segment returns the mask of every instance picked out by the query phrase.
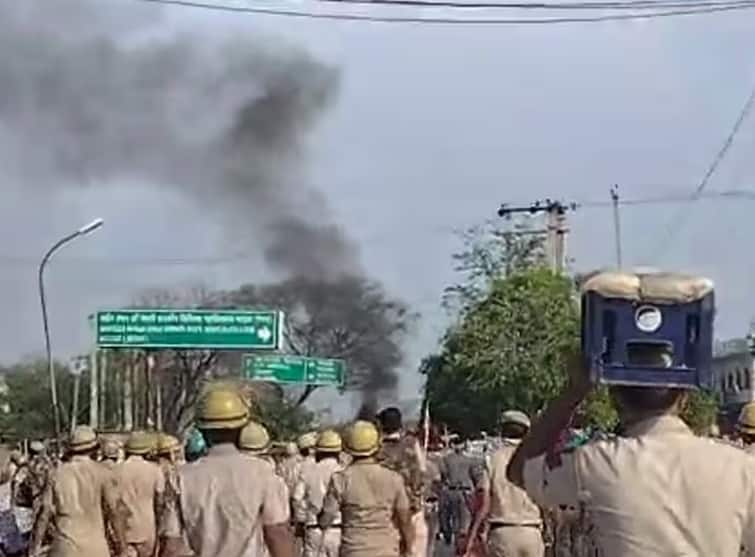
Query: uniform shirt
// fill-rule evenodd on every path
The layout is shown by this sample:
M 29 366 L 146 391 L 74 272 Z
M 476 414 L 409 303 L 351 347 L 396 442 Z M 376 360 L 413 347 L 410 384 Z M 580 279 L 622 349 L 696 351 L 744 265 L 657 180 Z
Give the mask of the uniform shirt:
M 293 493 L 294 490 L 299 477 L 300 469 L 300 459 L 297 455 L 285 457 L 280 463 L 278 467 L 278 473 L 283 479 L 290 493 Z
M 83 455 L 76 455 L 53 472 L 43 496 L 42 507 L 35 528 L 35 538 L 39 538 L 47 530 L 46 526 L 51 519 L 53 524 L 53 540 L 49 557 L 109 557 L 110 553 L 104 526 L 115 518 L 116 506 L 116 494 L 112 490 L 111 474 L 98 463 Z
M 263 554 L 261 530 L 264 526 L 286 523 L 289 518 L 289 505 L 281 501 L 276 487 L 275 476 L 267 463 L 244 456 L 233 445 L 224 444 L 211 447 L 207 455 L 198 461 L 182 466 L 179 471 L 180 506 L 172 508 L 164 525 L 163 536 L 180 539 L 182 525 L 191 548 L 198 557 L 256 557 Z
M 542 506 L 561 505 L 578 507 L 583 503 L 595 527 L 594 536 L 604 555 L 612 557 L 652 557 L 687 556 L 692 557 L 737 556 L 742 545 L 749 551 L 755 550 L 755 463 L 743 451 L 708 438 L 696 437 L 678 417 L 662 416 L 642 421 L 626 429 L 623 437 L 591 443 L 551 457 L 540 457 L 527 461 L 524 468 L 524 480 L 527 492 Z
M 491 524 L 500 523 L 519 525 L 541 525 L 542 521 L 540 510 L 530 498 L 525 491 L 509 481 L 506 474 L 508 464 L 518 445 L 518 440 L 507 440 L 502 443 L 500 448 L 492 455 L 490 465 L 485 471 L 480 483 L 480 488 L 488 492 L 490 497 L 490 508 L 488 519 Z
M 410 513 L 415 514 L 421 510 L 425 500 L 428 482 L 427 474 L 426 458 L 416 438 L 412 436 L 401 436 L 397 434 L 393 434 L 384 437 L 382 446 L 377 460 L 385 466 L 401 475 L 407 490 L 407 494 L 410 506 Z
M 471 490 L 474 486 L 473 473 L 476 463 L 473 458 L 461 453 L 453 452 L 442 459 L 440 470 L 443 481 L 446 486 L 454 488 L 463 488 Z
M 302 474 L 301 478 L 296 487 L 292 498 L 296 521 L 311 526 L 318 524 L 318 517 L 322 509 L 325 496 L 333 474 L 337 471 L 342 470 L 342 466 L 336 458 L 326 458 L 318 462 L 312 467 Z M 340 524 L 340 515 L 334 519 L 334 524 Z
M 396 512 L 409 510 L 409 503 L 405 486 L 402 477 L 372 459 L 355 461 L 347 468 L 334 474 L 326 495 L 319 524 L 327 525 L 336 523 L 340 512 L 342 526 L 341 557 L 398 557 L 400 536 L 395 522 Z
M 158 465 L 147 461 L 142 456 L 132 455 L 118 467 L 117 478 L 121 501 L 126 513 L 126 542 L 131 543 L 154 543 L 157 537 L 157 520 L 155 514 L 156 503 L 162 499 L 165 489 L 165 479 Z

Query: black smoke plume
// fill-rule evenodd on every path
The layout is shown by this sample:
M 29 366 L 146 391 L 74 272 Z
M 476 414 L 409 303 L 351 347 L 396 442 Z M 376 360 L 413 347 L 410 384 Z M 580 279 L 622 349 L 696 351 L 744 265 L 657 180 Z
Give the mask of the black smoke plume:
M 269 39 L 230 38 L 220 41 L 201 36 L 155 38 L 153 25 L 161 13 L 156 6 L 93 0 L 24 0 L 0 3 L 0 161 L 3 173 L 34 192 L 87 187 L 107 188 L 112 182 L 130 182 L 178 192 L 199 204 L 210 220 L 223 222 L 230 238 L 249 252 L 258 252 L 272 269 L 285 276 L 328 281 L 345 274 L 362 274 L 357 247 L 332 219 L 324 196 L 307 184 L 305 150 L 309 132 L 338 95 L 339 73 L 297 49 Z M 370 380 L 368 388 L 383 392 L 394 388 L 397 380 L 393 370 L 381 370 Z

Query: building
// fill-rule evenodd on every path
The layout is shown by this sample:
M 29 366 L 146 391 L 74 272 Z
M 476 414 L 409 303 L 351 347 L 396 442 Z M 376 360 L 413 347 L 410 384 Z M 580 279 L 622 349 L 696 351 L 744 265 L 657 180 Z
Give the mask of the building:
M 755 358 L 746 341 L 725 345 L 720 347 L 713 359 L 712 365 L 714 389 L 719 396 L 722 414 L 726 416 L 730 424 L 734 423 L 741 408 L 745 404 L 755 400 Z

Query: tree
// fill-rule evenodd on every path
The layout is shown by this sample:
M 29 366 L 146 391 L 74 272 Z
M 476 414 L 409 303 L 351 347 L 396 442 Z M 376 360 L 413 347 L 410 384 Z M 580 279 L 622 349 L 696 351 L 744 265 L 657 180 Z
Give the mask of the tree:
M 149 353 L 143 352 L 136 362 L 144 362 L 146 357 L 150 356 L 154 358 L 153 377 L 145 377 L 143 381 L 136 383 L 141 385 L 139 389 L 133 389 L 136 398 L 145 402 L 145 418 L 150 419 L 149 414 L 155 415 L 160 412 L 164 431 L 180 433 L 190 425 L 199 396 L 205 384 L 211 379 L 223 374 L 226 368 L 218 364 L 223 356 L 216 350 L 162 350 L 158 352 Z M 175 308 L 208 309 L 219 307 L 219 294 L 200 285 L 182 289 L 154 289 L 141 292 L 133 307 L 140 308 Z M 157 404 L 152 382 L 160 386 L 160 408 L 156 408 Z M 143 363 L 130 373 L 140 373 L 138 368 L 145 369 Z
M 17 439 L 55 437 L 55 426 L 50 394 L 48 368 L 45 359 L 23 361 L 5 368 L 0 368 L 6 387 L 0 395 L 0 432 L 3 437 Z M 73 377 L 66 366 L 56 363 L 57 390 L 61 414 L 61 427 L 64 433 L 69 429 L 73 397 Z M 78 419 L 79 423 L 85 422 L 88 416 L 88 375 L 84 374 L 81 379 Z
M 291 278 L 279 283 L 259 286 L 248 284 L 222 295 L 223 304 L 229 307 L 271 308 L 284 311 L 286 316 L 284 336 L 287 351 L 297 355 L 345 359 L 348 372 L 345 389 L 372 392 L 392 390 L 397 386 L 396 370 L 403 360 L 403 342 L 410 331 L 416 317 L 403 302 L 388 295 L 381 285 L 362 276 L 344 275 L 334 280 L 300 277 Z M 318 387 L 308 384 L 298 395 L 295 404 L 300 407 Z
M 434 420 L 444 422 L 463 433 L 494 429 L 499 415 L 504 409 L 515 408 L 534 414 L 559 393 L 566 381 L 564 355 L 578 348 L 579 336 L 578 298 L 574 278 L 554 273 L 544 266 L 544 238 L 530 229 L 528 220 L 518 220 L 509 231 L 498 228 L 491 223 L 471 229 L 464 234 L 465 249 L 454 256 L 456 270 L 462 273 L 462 281 L 446 289 L 446 306 L 456 312 L 456 319 L 443 338 L 441 351 L 425 360 L 420 371 L 427 376 L 427 394 Z M 586 423 L 610 427 L 617 419 L 605 389 L 597 389 L 582 406 Z

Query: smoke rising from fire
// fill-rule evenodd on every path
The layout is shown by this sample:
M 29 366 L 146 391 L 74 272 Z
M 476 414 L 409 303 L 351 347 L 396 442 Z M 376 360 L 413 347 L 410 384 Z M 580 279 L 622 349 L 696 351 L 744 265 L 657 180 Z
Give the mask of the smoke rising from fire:
M 40 193 L 79 188 L 107 188 L 111 182 L 134 183 L 177 192 L 195 201 L 214 222 L 221 222 L 233 241 L 262 256 L 271 269 L 285 276 L 327 281 L 343 274 L 363 274 L 357 247 L 332 218 L 326 199 L 306 182 L 306 144 L 311 130 L 338 97 L 339 71 L 282 42 L 232 38 L 216 42 L 193 36 L 145 39 L 142 32 L 154 22 L 155 10 L 128 9 L 98 0 L 68 0 L 63 7 L 48 0 L 26 0 L 0 4 L 0 159 L 5 174 L 24 184 L 25 191 Z M 380 391 L 394 388 L 397 381 L 393 371 L 377 371 L 369 386 Z

